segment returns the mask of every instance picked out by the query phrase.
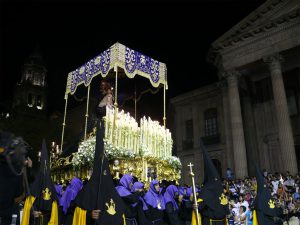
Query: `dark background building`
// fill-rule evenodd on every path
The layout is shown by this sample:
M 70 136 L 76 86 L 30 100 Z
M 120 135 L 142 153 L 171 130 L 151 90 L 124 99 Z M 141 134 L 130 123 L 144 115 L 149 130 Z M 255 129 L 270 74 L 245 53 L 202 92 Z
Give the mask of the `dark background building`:
M 284 173 L 288 171 L 292 174 L 298 173 L 300 158 L 300 63 L 300 2 L 296 0 L 282 1 L 268 0 L 212 43 L 208 55 L 208 61 L 214 65 L 218 70 L 219 81 L 210 85 L 188 92 L 171 99 L 173 109 L 176 146 L 178 156 L 182 159 L 183 165 L 191 161 L 196 165 L 196 170 L 201 172 L 203 163 L 200 148 L 200 137 L 207 146 L 216 166 L 223 175 L 228 167 L 234 171 L 236 178 L 243 178 L 248 175 L 255 176 L 255 164 L 268 171 Z M 183 166 L 183 181 L 188 182 L 188 168 Z

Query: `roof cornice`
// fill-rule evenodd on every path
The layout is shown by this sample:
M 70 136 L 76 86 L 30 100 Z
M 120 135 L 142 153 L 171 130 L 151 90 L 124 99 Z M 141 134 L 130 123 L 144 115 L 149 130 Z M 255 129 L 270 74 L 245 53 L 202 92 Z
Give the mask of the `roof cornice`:
M 268 0 L 242 20 L 232 28 L 216 40 L 212 44 L 207 57 L 208 62 L 212 63 L 218 66 L 220 58 L 220 52 L 225 50 L 233 48 L 242 43 L 258 37 L 265 33 L 270 31 L 291 22 L 300 17 L 300 0 Z

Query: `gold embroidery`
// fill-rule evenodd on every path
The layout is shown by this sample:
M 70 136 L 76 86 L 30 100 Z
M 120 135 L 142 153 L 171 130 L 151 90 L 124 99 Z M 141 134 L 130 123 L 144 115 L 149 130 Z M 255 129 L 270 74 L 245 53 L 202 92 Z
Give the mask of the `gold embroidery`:
M 220 204 L 223 205 L 227 205 L 228 203 L 228 202 L 227 198 L 224 194 L 223 192 L 222 194 L 219 198 L 220 200 Z
M 108 203 L 106 203 L 107 209 L 108 210 L 106 210 L 108 214 L 112 215 L 116 214 L 115 208 L 115 204 L 113 200 L 114 199 L 110 199 L 110 204 Z
M 160 209 L 161 209 L 161 201 L 159 200 L 157 200 L 157 208 Z
M 44 188 L 46 189 L 42 191 L 43 195 L 43 199 L 46 200 L 50 200 L 51 198 L 51 193 L 48 188 Z
M 198 199 L 197 201 L 198 203 L 203 202 L 203 199 L 199 198 Z
M 276 207 L 275 206 L 274 201 L 270 199 L 268 203 L 270 208 L 272 209 Z

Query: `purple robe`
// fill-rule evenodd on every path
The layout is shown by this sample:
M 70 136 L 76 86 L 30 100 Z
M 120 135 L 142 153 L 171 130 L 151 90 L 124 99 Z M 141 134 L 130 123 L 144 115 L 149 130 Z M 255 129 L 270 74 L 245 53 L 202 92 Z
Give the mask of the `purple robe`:
M 163 195 L 155 190 L 155 185 L 159 183 L 157 180 L 153 180 L 150 184 L 150 186 L 149 190 L 144 197 L 145 202 L 149 205 L 154 208 L 157 208 L 159 210 L 164 210 L 165 208 L 165 203 Z
M 65 214 L 66 214 L 72 200 L 74 200 L 77 195 L 77 194 L 82 188 L 83 184 L 81 180 L 79 178 L 75 177 L 71 180 L 71 181 L 69 186 L 68 186 L 63 194 L 61 199 L 60 200 L 60 207 L 61 205 L 64 213 Z
M 176 210 L 178 209 L 178 205 L 174 198 L 176 194 L 177 192 L 178 194 L 178 188 L 174 185 L 169 185 L 167 188 L 165 193 L 164 194 L 164 198 L 166 205 L 169 201 L 170 202 L 174 205 L 173 206 Z
M 136 189 L 144 189 L 144 184 L 140 182 L 135 182 L 132 187 L 131 192 L 132 192 L 134 193 Z M 142 202 L 143 206 L 143 210 L 148 210 L 148 208 L 143 198 L 141 197 L 139 197 L 139 200 Z M 136 202 L 135 205 L 137 204 Z
M 126 174 L 120 179 L 119 184 L 120 185 L 116 187 L 116 189 L 120 196 L 123 197 L 127 196 L 131 194 L 132 194 L 130 188 L 130 183 L 134 182 L 133 181 L 133 177 L 131 175 L 127 174 Z

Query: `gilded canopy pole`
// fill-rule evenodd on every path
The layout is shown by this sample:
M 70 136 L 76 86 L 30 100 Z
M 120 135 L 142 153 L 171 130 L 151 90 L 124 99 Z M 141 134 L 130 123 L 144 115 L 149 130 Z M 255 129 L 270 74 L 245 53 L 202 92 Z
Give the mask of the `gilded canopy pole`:
M 166 157 L 167 155 L 167 139 L 166 124 L 166 79 L 165 81 L 164 86 L 163 90 L 164 88 L 164 95 L 163 93 L 164 98 L 163 96 L 164 100 L 164 114 L 163 119 L 165 132 L 164 139 L 164 155 L 162 156 Z
M 87 97 L 87 103 L 86 107 L 85 122 L 85 127 L 84 136 L 84 140 L 86 140 L 87 132 L 88 115 L 89 104 L 90 92 L 90 85 L 88 86 Z
M 64 132 L 66 123 L 65 122 L 66 118 L 66 114 L 68 101 L 68 95 L 66 92 L 65 97 L 65 105 L 64 114 L 63 125 L 62 123 L 63 127 L 62 129 L 61 144 L 61 153 L 63 150 L 63 146 L 64 136 Z
M 196 193 L 196 190 L 194 178 L 194 174 L 192 168 L 193 164 L 191 163 L 187 166 L 190 167 L 190 175 L 192 179 L 193 194 L 194 200 L 195 211 L 197 223 L 197 225 L 199 225 L 199 218 L 198 205 Z

